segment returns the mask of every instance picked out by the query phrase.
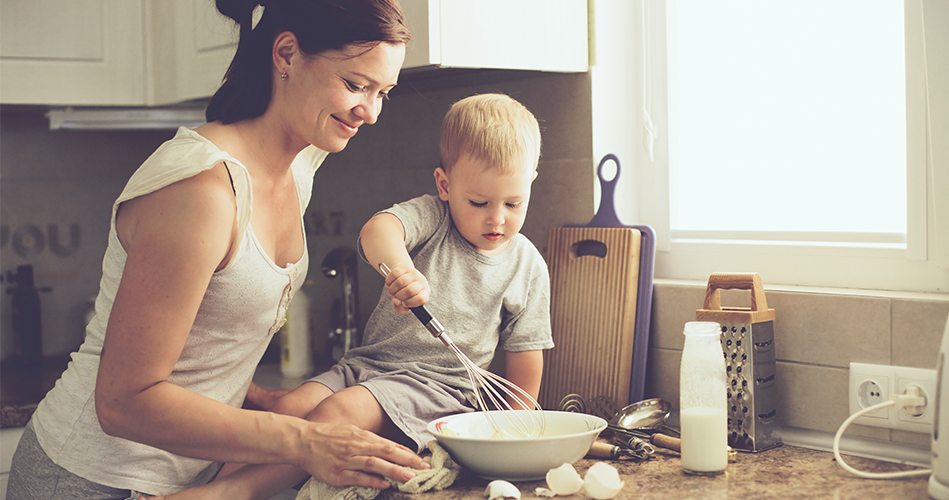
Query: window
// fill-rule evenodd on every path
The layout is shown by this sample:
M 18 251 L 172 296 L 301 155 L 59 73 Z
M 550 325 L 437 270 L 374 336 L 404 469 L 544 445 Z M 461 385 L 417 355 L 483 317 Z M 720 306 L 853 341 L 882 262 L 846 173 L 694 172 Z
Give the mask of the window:
M 793 2 L 730 1 L 676 3 L 667 11 L 669 86 L 670 181 L 672 237 L 780 238 L 793 240 L 808 232 L 829 241 L 861 241 L 906 244 L 906 118 L 903 7 L 898 2 L 800 0 Z
M 636 200 L 618 209 L 621 219 L 652 225 L 657 234 L 656 278 L 704 280 L 714 271 L 758 271 L 767 285 L 946 292 L 949 287 L 949 173 L 946 169 L 949 147 L 932 134 L 949 126 L 946 72 L 949 53 L 941 27 L 949 23 L 949 6 L 930 0 L 882 1 L 669 1 L 640 0 L 629 10 L 642 37 L 627 37 L 633 44 L 630 87 L 637 90 L 632 114 L 615 118 L 609 129 L 626 127 L 636 178 L 626 190 Z M 606 76 L 607 58 L 597 50 L 598 65 L 592 70 L 595 128 L 597 123 L 597 72 Z M 597 12 L 597 48 L 608 44 L 606 17 Z M 616 72 L 602 79 L 604 89 L 617 86 Z

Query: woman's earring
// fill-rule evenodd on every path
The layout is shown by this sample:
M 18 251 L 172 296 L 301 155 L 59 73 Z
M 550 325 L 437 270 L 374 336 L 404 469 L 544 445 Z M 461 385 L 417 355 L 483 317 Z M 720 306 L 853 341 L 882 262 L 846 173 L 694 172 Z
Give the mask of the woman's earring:
M 280 76 L 281 80 L 286 80 L 288 76 L 288 75 L 285 71 L 283 72 L 282 72 Z

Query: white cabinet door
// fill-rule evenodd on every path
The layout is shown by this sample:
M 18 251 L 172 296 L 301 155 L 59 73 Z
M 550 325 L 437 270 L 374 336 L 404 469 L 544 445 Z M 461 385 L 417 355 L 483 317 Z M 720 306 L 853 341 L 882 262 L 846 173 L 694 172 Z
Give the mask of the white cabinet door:
M 58 0 L 0 0 L 0 103 L 66 106 L 155 106 L 209 97 L 219 86 L 236 47 L 238 33 L 232 22 L 218 13 L 212 0 L 86 0 L 77 3 Z M 447 67 L 583 72 L 588 70 L 587 0 L 401 0 L 412 37 L 403 68 Z
M 401 4 L 413 39 L 409 44 L 403 69 L 427 67 L 512 69 L 569 72 L 584 72 L 588 70 L 588 13 L 586 0 L 402 0 Z
M 93 105 L 97 104 L 138 105 L 145 101 L 145 63 L 143 59 L 142 2 L 126 0 L 86 0 L 82 2 L 64 2 L 60 0 L 1 0 L 0 5 L 0 103 L 12 104 Z
M 210 97 L 220 85 L 236 49 L 239 36 L 236 24 L 218 12 L 213 0 L 148 0 L 146 15 L 146 52 L 149 56 L 148 105 L 160 105 Z
M 209 97 L 220 84 L 236 48 L 237 30 L 233 22 L 218 13 L 212 0 L 85 0 L 81 2 L 54 0 L 1 0 L 0 6 L 0 101 L 4 104 L 25 104 L 83 106 L 124 106 L 161 105 Z

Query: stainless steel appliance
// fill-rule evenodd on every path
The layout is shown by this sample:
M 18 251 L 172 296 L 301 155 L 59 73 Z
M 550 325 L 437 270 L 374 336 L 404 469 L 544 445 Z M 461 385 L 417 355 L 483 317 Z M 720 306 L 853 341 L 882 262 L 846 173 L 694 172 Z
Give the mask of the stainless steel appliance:
M 949 408 L 942 408 L 942 403 L 947 402 L 949 387 L 949 372 L 946 368 L 946 357 L 949 352 L 949 318 L 947 322 L 943 335 L 937 362 L 937 373 L 935 403 L 934 424 L 931 443 L 932 461 L 932 473 L 930 477 L 928 489 L 929 494 L 932 498 L 940 500 L 949 500 L 949 433 Z

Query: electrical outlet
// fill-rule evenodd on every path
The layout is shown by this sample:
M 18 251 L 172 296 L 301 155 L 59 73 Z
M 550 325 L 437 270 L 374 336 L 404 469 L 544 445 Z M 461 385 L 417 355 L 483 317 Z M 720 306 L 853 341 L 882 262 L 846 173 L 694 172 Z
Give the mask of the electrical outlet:
M 888 400 L 889 394 L 891 371 L 889 366 L 873 365 L 851 362 L 850 367 L 850 414 Z M 855 420 L 855 424 L 884 427 L 890 427 L 888 424 L 893 407 L 886 407 L 865 415 Z
M 895 384 L 895 393 L 900 394 L 904 393 L 909 386 L 916 386 L 920 388 L 926 400 L 926 404 L 919 415 L 912 414 L 906 409 L 899 410 L 896 415 L 898 425 L 894 428 L 916 432 L 932 433 L 935 410 L 936 384 L 936 370 L 905 367 L 896 367 Z
M 912 412 L 892 406 L 886 407 L 863 416 L 855 420 L 856 424 L 925 433 L 932 433 L 935 404 L 936 370 L 931 369 L 850 363 L 850 389 L 849 394 L 851 415 L 863 409 L 879 403 L 888 401 L 891 394 L 902 394 L 912 386 L 918 387 L 926 399 L 926 405 L 919 412 Z

